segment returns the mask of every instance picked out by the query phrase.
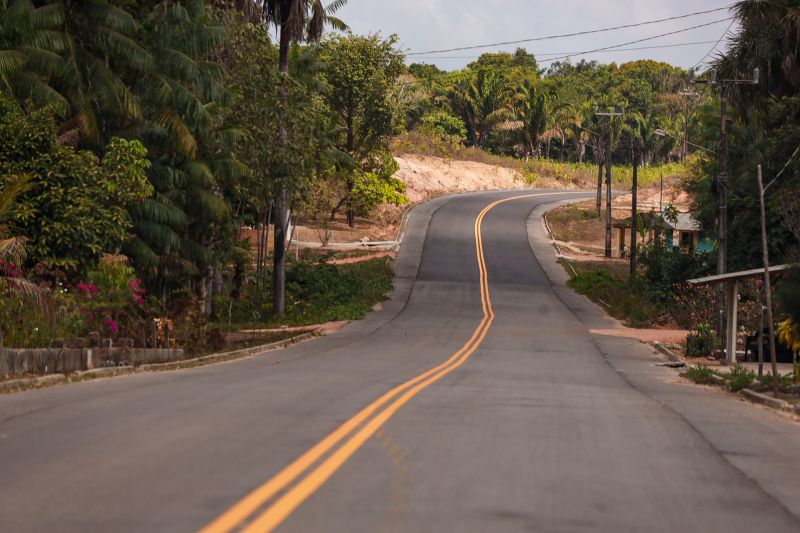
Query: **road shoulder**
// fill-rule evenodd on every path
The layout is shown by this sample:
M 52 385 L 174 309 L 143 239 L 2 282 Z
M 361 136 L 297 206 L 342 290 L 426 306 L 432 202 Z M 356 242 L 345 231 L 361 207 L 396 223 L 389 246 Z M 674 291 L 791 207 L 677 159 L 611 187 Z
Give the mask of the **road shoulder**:
M 800 521 L 800 493 L 797 489 L 797 481 L 800 477 L 800 465 L 796 458 L 796 451 L 800 445 L 800 423 L 762 407 L 734 398 L 715 390 L 686 383 L 679 378 L 675 371 L 657 365 L 663 361 L 663 357 L 641 342 L 632 339 L 592 333 L 595 342 L 609 365 L 623 377 L 634 389 L 678 414 L 692 430 L 700 435 L 727 461 Z M 539 206 L 533 210 L 527 221 L 529 241 L 535 255 L 551 282 L 553 291 L 566 307 L 590 330 L 620 328 L 622 324 L 605 314 L 604 310 L 585 297 L 574 292 L 564 284 L 569 278 L 563 267 L 557 261 L 557 253 L 550 240 L 543 223 L 543 214 L 566 201 Z

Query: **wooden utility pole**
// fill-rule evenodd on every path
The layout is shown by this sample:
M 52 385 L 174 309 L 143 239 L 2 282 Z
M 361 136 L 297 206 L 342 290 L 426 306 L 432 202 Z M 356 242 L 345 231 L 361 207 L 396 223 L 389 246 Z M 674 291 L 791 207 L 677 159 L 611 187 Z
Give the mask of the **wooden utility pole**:
M 698 94 L 690 91 L 687 89 L 677 94 L 680 96 L 685 97 L 684 116 L 684 137 L 682 145 L 681 157 L 681 161 L 685 161 L 688 155 L 689 133 L 688 128 L 689 128 L 690 106 L 690 99 L 693 97 L 698 96 Z
M 597 191 L 596 198 L 596 203 L 597 219 L 601 218 L 602 200 L 602 193 L 603 171 L 604 163 L 602 153 L 599 158 L 598 165 Z
M 719 171 L 717 183 L 719 200 L 718 223 L 718 236 L 717 275 L 723 275 L 727 272 L 728 222 L 727 204 L 728 188 L 729 188 L 727 170 L 728 157 L 727 124 L 728 120 L 727 116 L 728 96 L 729 88 L 734 85 L 754 85 L 759 83 L 759 68 L 753 70 L 753 79 L 718 79 L 716 69 L 711 69 L 709 80 L 696 80 L 694 69 L 690 70 L 690 83 L 705 83 L 720 87 L 720 102 L 721 122 L 719 160 Z M 720 282 L 717 293 L 717 336 L 720 343 L 724 343 L 726 338 L 725 331 L 724 301 L 725 295 L 724 285 Z
M 602 132 L 598 137 L 597 147 L 595 151 L 597 155 L 598 169 L 596 199 L 596 208 L 597 218 L 600 219 L 602 215 L 602 197 L 603 175 L 604 162 L 603 145 Z
M 637 206 L 638 196 L 638 178 L 639 152 L 637 147 L 633 147 L 633 172 L 632 183 L 631 228 L 630 263 L 630 275 L 632 276 L 636 273 L 637 259 L 638 216 Z
M 610 157 L 606 159 L 606 205 L 605 224 L 606 228 L 605 235 L 605 258 L 612 258 L 612 194 L 611 188 L 612 178 L 612 171 Z
M 776 360 L 776 349 L 774 323 L 772 302 L 771 279 L 769 269 L 769 259 L 766 226 L 765 201 L 765 190 L 763 185 L 762 170 L 761 165 L 758 165 L 757 174 L 757 178 L 759 190 L 762 254 L 764 270 L 764 286 L 766 294 L 766 317 L 768 322 L 770 357 L 773 376 L 773 392 L 776 398 L 779 394 L 779 378 Z M 759 336 L 759 341 L 761 341 L 762 330 Z
M 606 225 L 605 242 L 605 258 L 612 258 L 612 233 L 611 200 L 612 196 L 611 191 L 612 175 L 611 158 L 613 150 L 612 142 L 613 136 L 613 117 L 624 116 L 624 107 L 621 112 L 616 112 L 614 107 L 611 107 L 608 112 L 598 112 L 596 107 L 594 115 L 608 117 L 608 140 L 604 158 L 606 169 L 606 212 L 605 221 Z
M 719 154 L 719 171 L 717 184 L 719 201 L 718 224 L 717 275 L 724 275 L 727 271 L 727 225 L 728 220 L 727 205 L 728 178 L 727 173 L 728 150 L 727 133 L 727 88 L 722 84 L 721 89 L 721 101 L 720 105 L 721 113 L 720 147 Z M 717 321 L 717 331 L 719 339 L 724 339 L 725 323 L 724 303 L 724 287 L 721 283 L 718 288 Z

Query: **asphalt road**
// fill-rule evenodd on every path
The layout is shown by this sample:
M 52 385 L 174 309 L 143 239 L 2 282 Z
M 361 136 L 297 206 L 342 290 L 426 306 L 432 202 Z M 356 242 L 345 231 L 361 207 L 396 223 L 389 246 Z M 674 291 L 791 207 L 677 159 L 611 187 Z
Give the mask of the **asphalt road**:
M 592 330 L 614 326 L 598 309 L 561 285 L 565 276 L 544 236 L 537 214 L 545 203 L 577 196 L 573 192 L 506 200 L 524 192 L 474 194 L 435 200 L 414 209 L 397 262 L 396 295 L 382 310 L 327 337 L 252 358 L 190 370 L 130 376 L 0 396 L 0 532 L 282 531 L 301 532 L 670 531 L 800 531 L 800 425 L 789 419 L 705 389 L 681 383 L 646 347 L 630 340 L 592 334 Z

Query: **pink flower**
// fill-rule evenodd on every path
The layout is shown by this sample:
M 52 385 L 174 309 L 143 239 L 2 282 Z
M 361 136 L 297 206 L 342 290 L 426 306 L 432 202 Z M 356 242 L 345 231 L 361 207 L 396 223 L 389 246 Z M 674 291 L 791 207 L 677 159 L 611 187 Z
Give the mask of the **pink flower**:
M 118 327 L 116 323 L 113 319 L 110 318 L 106 320 L 106 324 L 112 334 L 117 334 L 118 332 Z
M 142 280 L 138 278 L 129 281 L 129 288 L 133 299 L 137 304 L 142 305 L 144 302 L 144 296 L 146 292 L 145 288 L 141 286 L 142 284 Z

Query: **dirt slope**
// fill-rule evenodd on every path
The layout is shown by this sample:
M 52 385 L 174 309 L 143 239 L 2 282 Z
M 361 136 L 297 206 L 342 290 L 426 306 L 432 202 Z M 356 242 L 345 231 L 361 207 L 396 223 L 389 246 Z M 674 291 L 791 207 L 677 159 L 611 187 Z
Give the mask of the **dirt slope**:
M 450 160 L 428 156 L 405 155 L 394 157 L 401 167 L 395 176 L 408 185 L 407 195 L 413 203 L 433 196 L 449 193 L 499 189 L 511 189 L 524 188 L 526 184 L 523 178 L 514 170 L 475 162 Z

